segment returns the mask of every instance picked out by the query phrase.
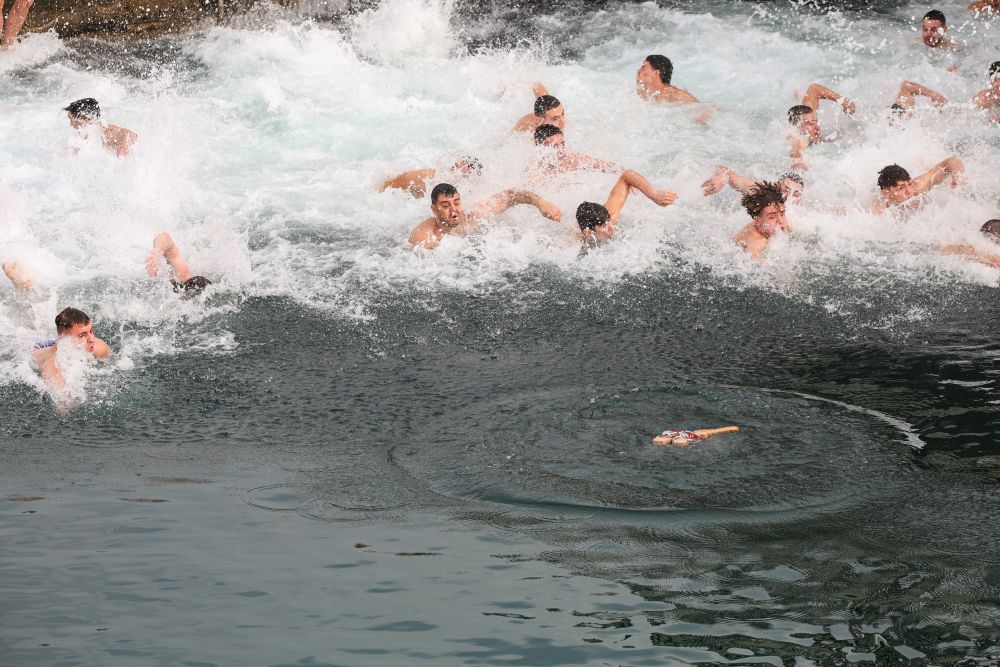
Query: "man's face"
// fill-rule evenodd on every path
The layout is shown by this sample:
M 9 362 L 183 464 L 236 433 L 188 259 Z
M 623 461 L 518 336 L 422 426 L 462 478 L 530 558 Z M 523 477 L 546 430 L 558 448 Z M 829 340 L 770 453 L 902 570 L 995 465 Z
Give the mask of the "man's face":
M 802 134 L 808 137 L 811 143 L 815 143 L 819 141 L 821 137 L 821 131 L 815 111 L 801 115 L 799 122 L 799 129 Z
M 450 196 L 444 195 L 438 197 L 436 203 L 431 204 L 431 209 L 438 222 L 443 226 L 448 227 L 456 227 L 464 222 L 465 218 L 459 193 Z
M 803 186 L 792 179 L 786 178 L 781 181 L 780 186 L 781 190 L 785 197 L 786 201 L 790 201 L 797 205 L 801 203 L 801 201 Z
M 67 116 L 69 120 L 71 126 L 74 130 L 78 130 L 85 127 L 91 123 L 91 120 L 81 116 L 76 116 L 71 113 L 67 112 Z
M 560 152 L 565 150 L 565 139 L 563 134 L 559 133 L 545 138 L 542 143 L 543 146 L 550 147 L 555 149 Z
M 940 46 L 942 44 L 946 27 L 942 25 L 941 21 L 925 18 L 922 22 L 922 40 L 924 44 L 932 48 Z
M 590 228 L 580 230 L 585 241 L 595 244 L 604 242 L 610 240 L 614 233 L 614 229 L 609 223 L 602 223 Z
M 539 124 L 547 124 L 552 125 L 560 129 L 564 129 L 565 119 L 565 112 L 563 106 L 560 105 L 545 112 Z
M 912 198 L 917 194 L 915 186 L 912 180 L 906 180 L 904 181 L 899 181 L 895 184 L 886 188 L 882 188 L 881 192 L 888 203 L 895 205 L 900 204 Z
M 67 337 L 72 339 L 74 343 L 85 349 L 90 353 L 94 353 L 96 337 L 93 332 L 93 325 L 91 321 L 84 324 L 74 324 L 68 330 L 63 333 L 61 337 Z
M 769 238 L 778 230 L 787 231 L 787 222 L 785 216 L 785 208 L 784 204 L 772 204 L 765 207 L 757 217 L 753 218 L 754 227 L 758 233 Z
M 660 77 L 658 71 L 654 69 L 648 61 L 644 61 L 638 70 L 636 77 L 637 83 L 647 88 L 654 88 L 660 81 Z

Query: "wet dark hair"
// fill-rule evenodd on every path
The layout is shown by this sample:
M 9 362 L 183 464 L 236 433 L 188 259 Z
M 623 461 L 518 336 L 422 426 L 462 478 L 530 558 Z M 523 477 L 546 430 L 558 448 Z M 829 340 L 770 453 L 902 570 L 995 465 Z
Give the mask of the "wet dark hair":
M 534 115 L 541 118 L 548 111 L 561 106 L 560 101 L 555 97 L 551 95 L 543 95 L 536 98 L 534 105 Z
M 809 106 L 801 104 L 790 107 L 787 113 L 788 122 L 793 125 L 797 125 L 802 116 L 816 111 Z
M 658 71 L 662 83 L 666 85 L 670 84 L 672 78 L 673 66 L 669 58 L 662 55 L 657 54 L 647 56 L 645 61 L 650 63 L 651 67 Z
M 945 16 L 941 11 L 937 10 L 930 10 L 924 15 L 923 20 L 931 20 L 938 21 L 943 25 L 941 26 L 946 26 L 946 20 Z
M 751 218 L 755 218 L 759 216 L 766 207 L 775 204 L 784 204 L 785 198 L 778 184 L 771 182 L 764 181 L 755 184 L 751 188 L 741 199 L 741 204 L 747 211 Z
M 877 184 L 880 189 L 886 189 L 895 185 L 900 182 L 904 182 L 913 180 L 907 170 L 897 164 L 893 164 L 885 167 L 878 172 Z
M 782 183 L 780 182 L 787 179 L 793 181 L 804 187 L 804 182 L 802 176 L 794 172 L 786 172 L 777 179 L 777 183 Z
M 893 103 L 889 108 L 892 116 L 901 118 L 905 116 L 908 111 L 905 107 L 897 103 Z
M 95 98 L 84 98 L 73 102 L 63 109 L 73 116 L 79 118 L 83 118 L 89 120 L 98 120 L 101 115 L 99 104 Z
M 57 333 L 61 334 L 73 327 L 75 325 L 85 325 L 91 321 L 90 317 L 82 311 L 71 307 L 67 307 L 60 312 L 55 318 L 55 322 Z
M 600 225 L 605 224 L 610 221 L 611 216 L 605 206 L 597 203 L 585 201 L 578 206 L 576 213 L 576 220 L 581 230 L 592 229 Z
M 174 292 L 199 292 L 212 283 L 210 280 L 202 276 L 194 276 L 183 282 L 171 280 Z
M 454 166 L 459 167 L 464 164 L 472 171 L 478 175 L 481 175 L 483 167 L 481 162 L 478 158 L 471 156 L 465 156 Z
M 989 71 L 989 78 L 993 78 L 1000 75 L 1000 61 L 996 61 L 991 64 Z
M 436 204 L 438 199 L 443 196 L 450 197 L 458 194 L 457 189 L 452 185 L 445 183 L 439 183 L 431 190 L 431 203 Z
M 981 232 L 989 237 L 996 242 L 1000 242 L 1000 219 L 991 219 L 982 225 L 980 229 Z
M 542 145 L 546 139 L 557 135 L 562 134 L 562 130 L 550 124 L 542 124 L 535 129 L 534 136 L 534 141 L 536 145 Z

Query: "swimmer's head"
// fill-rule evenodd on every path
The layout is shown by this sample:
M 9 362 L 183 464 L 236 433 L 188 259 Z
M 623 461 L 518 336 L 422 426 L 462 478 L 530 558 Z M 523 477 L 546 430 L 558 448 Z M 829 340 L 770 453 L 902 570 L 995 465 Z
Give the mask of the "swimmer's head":
M 609 211 L 601 204 L 585 201 L 579 205 L 576 211 L 576 220 L 585 239 L 592 242 L 609 239 L 613 231 L 608 223 L 611 218 Z
M 922 20 L 922 40 L 924 44 L 932 48 L 940 46 L 944 39 L 944 34 L 947 30 L 945 14 L 938 10 L 931 10 L 925 14 Z
M 898 204 L 906 201 L 914 196 L 916 192 L 911 176 L 906 169 L 896 164 L 885 166 L 878 174 L 877 183 L 884 198 L 891 204 Z
M 535 129 L 534 136 L 534 143 L 539 146 L 563 147 L 565 142 L 563 133 L 561 129 L 553 125 L 544 124 Z
M 665 56 L 656 54 L 654 55 L 648 55 L 639 71 L 639 79 L 650 78 L 654 74 L 661 84 L 668 85 L 671 83 L 673 68 L 672 62 Z M 642 73 L 644 68 L 646 68 L 646 74 Z M 653 81 L 642 81 L 645 83 L 649 83 Z
M 56 316 L 55 321 L 58 337 L 69 337 L 82 346 L 89 352 L 93 353 L 95 349 L 96 337 L 93 332 L 93 326 L 90 317 L 82 311 L 68 306 Z
M 183 282 L 171 281 L 175 292 L 194 293 L 200 292 L 206 287 L 211 284 L 211 281 L 203 276 L 194 276 Z
M 559 100 L 555 97 L 551 95 L 544 95 L 536 98 L 534 105 L 534 115 L 540 119 L 540 123 L 549 124 L 561 129 L 564 128 L 565 120 L 565 112 Z
M 479 159 L 471 156 L 465 156 L 459 161 L 452 165 L 451 170 L 456 173 L 468 178 L 474 175 L 479 176 L 482 172 L 482 165 Z
M 790 201 L 795 204 L 800 204 L 805 182 L 799 174 L 792 172 L 788 172 L 779 176 L 778 184 L 786 201 Z
M 980 231 L 992 241 L 1000 244 L 1000 219 L 992 219 L 983 224 Z
M 811 142 L 819 141 L 821 132 L 816 113 L 814 109 L 807 105 L 800 104 L 789 108 L 787 114 L 788 122 L 793 126 L 797 128 L 800 133 L 808 137 Z
M 431 192 L 431 209 L 438 223 L 446 227 L 457 227 L 465 218 L 459 193 L 455 187 L 446 183 L 442 183 L 435 186 Z
M 741 199 L 741 204 L 753 220 L 753 224 L 756 231 L 766 237 L 772 236 L 778 229 L 787 230 L 787 222 L 785 218 L 785 197 L 780 186 L 775 183 L 763 181 L 755 184 Z
M 88 123 L 98 121 L 101 115 L 100 107 L 96 99 L 92 98 L 84 98 L 73 102 L 63 109 L 67 114 L 72 127 L 75 129 Z

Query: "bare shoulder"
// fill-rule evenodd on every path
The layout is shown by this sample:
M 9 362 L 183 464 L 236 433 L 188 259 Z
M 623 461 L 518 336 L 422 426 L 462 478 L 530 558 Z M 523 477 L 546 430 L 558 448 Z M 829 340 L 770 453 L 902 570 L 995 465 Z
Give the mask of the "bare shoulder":
M 434 218 L 427 218 L 415 227 L 409 237 L 409 243 L 414 246 L 420 245 L 424 245 L 428 247 L 432 247 L 437 244 L 437 237 L 434 233 Z

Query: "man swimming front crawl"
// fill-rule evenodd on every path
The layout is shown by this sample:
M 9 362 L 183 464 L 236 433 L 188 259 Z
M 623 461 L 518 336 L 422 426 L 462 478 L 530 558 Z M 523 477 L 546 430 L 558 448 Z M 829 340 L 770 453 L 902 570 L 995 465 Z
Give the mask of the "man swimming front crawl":
M 111 124 L 105 124 L 100 121 L 101 111 L 97 100 L 93 98 L 84 98 L 74 102 L 63 109 L 67 114 L 71 127 L 85 136 L 91 127 L 96 127 L 100 135 L 103 146 L 120 157 L 127 156 L 137 139 L 136 133 L 123 127 Z
M 515 205 L 526 204 L 534 206 L 542 216 L 557 222 L 562 218 L 558 207 L 532 192 L 519 189 L 510 189 L 497 194 L 477 205 L 468 214 L 464 212 L 460 196 L 457 190 L 451 184 L 442 183 L 435 186 L 431 192 L 431 209 L 433 216 L 425 220 L 416 227 L 409 236 L 410 245 L 432 249 L 438 246 L 443 238 L 448 235 L 465 235 L 473 231 L 486 219 L 500 214 Z
M 716 167 L 715 171 L 712 176 L 701 184 L 704 195 L 708 196 L 718 194 L 726 184 L 742 194 L 748 194 L 759 182 L 745 177 L 727 167 L 721 165 Z M 801 176 L 793 172 L 787 172 L 779 177 L 777 183 L 786 201 L 796 204 L 800 204 L 804 187 L 804 182 Z
M 556 126 L 544 124 L 538 127 L 534 133 L 534 141 L 537 146 L 553 149 L 550 154 L 542 156 L 538 165 L 542 172 L 555 173 L 572 171 L 580 169 L 590 169 L 604 171 L 612 171 L 617 168 L 614 164 L 597 159 L 581 153 L 571 152 L 566 149 L 563 131 Z
M 812 82 L 808 87 L 801 104 L 791 107 L 787 113 L 788 123 L 796 130 L 788 136 L 791 156 L 794 161 L 794 167 L 800 169 L 807 168 L 803 160 L 803 154 L 806 148 L 823 140 L 821 130 L 817 116 L 817 111 L 821 100 L 835 101 L 839 103 L 845 114 L 852 115 L 856 108 L 854 102 L 830 89 Z
M 641 98 L 662 102 L 676 104 L 688 104 L 699 103 L 698 99 L 686 90 L 675 86 L 671 84 L 673 69 L 670 59 L 662 55 L 648 55 L 636 73 L 637 93 Z
M 604 205 L 592 202 L 584 202 L 579 205 L 575 215 L 580 231 L 580 238 L 588 245 L 592 246 L 612 238 L 616 231 L 622 209 L 633 187 L 659 206 L 666 207 L 677 201 L 677 194 L 673 192 L 654 188 L 646 178 L 632 170 L 626 170 L 621 175 L 611 190 Z
M 517 132 L 533 132 L 541 125 L 545 124 L 552 125 L 563 130 L 565 126 L 565 111 L 560 101 L 555 97 L 549 94 L 546 88 L 541 84 L 535 84 L 534 89 L 536 96 L 532 113 L 524 115 L 515 125 L 513 130 Z
M 433 168 L 420 169 L 408 171 L 393 177 L 388 178 L 381 184 L 379 192 L 383 192 L 387 189 L 396 189 L 407 190 L 416 198 L 422 198 L 426 192 L 427 183 L 437 177 L 437 171 Z M 467 156 L 452 165 L 449 169 L 447 175 L 458 180 L 463 180 L 482 174 L 482 163 L 475 157 Z
M 170 235 L 164 231 L 154 237 L 153 247 L 146 260 L 146 266 L 147 274 L 151 277 L 155 277 L 159 270 L 161 257 L 165 259 L 172 270 L 170 281 L 175 292 L 197 292 L 209 285 L 212 282 L 203 276 L 196 276 L 192 274 L 186 261 Z
M 733 237 L 734 241 L 746 251 L 755 261 L 761 261 L 765 250 L 770 240 L 778 231 L 789 232 L 785 212 L 785 198 L 778 184 L 768 182 L 754 183 L 754 184 L 741 200 L 741 204 L 753 220 Z
M 0 0 L 0 51 L 8 49 L 14 44 L 27 17 L 34 0 L 14 0 L 9 12 L 6 23 L 4 21 L 3 10 L 4 0 Z
M 31 355 L 39 369 L 41 379 L 53 388 L 60 389 L 65 388 L 65 382 L 57 363 L 57 349 L 60 344 L 71 343 L 79 346 L 98 358 L 104 358 L 110 355 L 110 348 L 104 341 L 96 337 L 93 331 L 93 324 L 87 314 L 75 308 L 66 308 L 55 317 L 57 338 L 36 344 Z
M 923 202 L 923 195 L 950 177 L 953 189 L 961 184 L 961 175 L 964 171 L 964 165 L 958 157 L 952 156 L 942 161 L 915 179 L 911 178 L 907 170 L 896 164 L 888 165 L 879 171 L 877 181 L 880 193 L 878 199 L 870 206 L 873 213 L 879 214 L 888 209 L 900 207 L 907 208 L 919 207 Z

